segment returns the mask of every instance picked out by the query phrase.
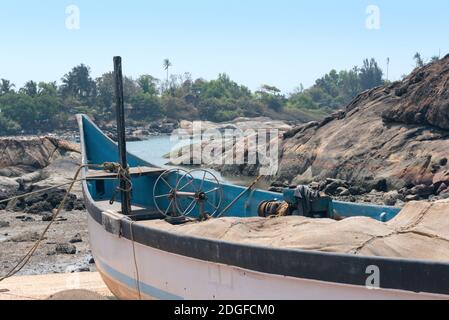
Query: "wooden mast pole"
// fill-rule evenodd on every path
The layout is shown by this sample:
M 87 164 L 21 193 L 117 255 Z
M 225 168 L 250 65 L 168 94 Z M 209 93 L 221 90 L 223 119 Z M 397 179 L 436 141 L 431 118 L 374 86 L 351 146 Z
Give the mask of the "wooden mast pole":
M 131 211 L 130 191 L 130 187 L 128 169 L 126 145 L 125 124 L 124 98 L 123 89 L 122 60 L 119 56 L 113 58 L 114 64 L 115 90 L 116 98 L 116 107 L 117 129 L 117 137 L 119 157 L 120 164 L 126 172 L 128 180 L 121 177 L 120 181 L 122 214 L 126 215 L 130 215 Z

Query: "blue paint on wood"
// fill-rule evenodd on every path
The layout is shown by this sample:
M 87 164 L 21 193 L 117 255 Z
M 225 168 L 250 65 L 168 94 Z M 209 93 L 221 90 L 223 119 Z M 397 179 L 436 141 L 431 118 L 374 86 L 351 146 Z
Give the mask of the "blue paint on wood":
M 101 164 L 105 162 L 119 162 L 117 145 L 102 133 L 87 117 L 83 116 L 82 119 L 84 130 L 84 138 L 88 162 L 90 164 Z M 389 221 L 400 212 L 401 208 L 374 205 L 333 201 L 332 206 L 334 213 L 344 217 L 365 216 L 381 221 Z M 284 200 L 288 201 L 291 197 L 290 193 L 282 194 L 259 190 L 252 192 L 248 192 L 227 212 L 226 216 L 241 217 L 254 217 L 258 215 L 257 210 L 260 203 L 267 200 Z M 132 195 L 132 204 L 156 210 L 153 199 L 153 187 L 158 177 L 158 174 L 148 176 L 136 177 L 132 179 L 133 188 Z M 95 181 L 88 181 L 89 190 L 94 200 L 110 200 L 115 190 L 119 183 L 115 181 L 105 181 L 104 194 L 97 194 L 96 190 Z M 229 204 L 246 188 L 228 184 L 222 184 L 223 192 L 223 200 L 220 209 L 224 209 Z M 154 166 L 132 154 L 128 153 L 128 162 L 131 167 L 146 166 L 154 167 Z M 206 181 L 204 185 L 204 190 L 211 190 L 215 186 L 210 182 Z M 160 186 L 161 190 L 157 190 L 158 194 L 168 193 L 168 187 Z M 177 178 L 175 173 L 168 178 L 173 185 Z M 214 210 L 210 205 L 206 204 L 205 210 L 212 213 Z M 216 199 L 209 200 L 217 206 Z M 198 215 L 198 212 L 193 212 L 192 215 Z M 168 207 L 168 203 L 160 203 Z M 119 196 L 117 196 L 117 201 L 120 201 Z M 198 179 L 198 185 L 202 182 Z

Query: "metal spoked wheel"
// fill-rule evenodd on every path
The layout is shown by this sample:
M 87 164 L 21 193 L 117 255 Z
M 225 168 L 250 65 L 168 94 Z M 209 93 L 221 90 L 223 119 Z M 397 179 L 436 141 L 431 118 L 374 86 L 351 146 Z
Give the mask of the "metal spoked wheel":
M 153 188 L 153 195 L 154 203 L 158 211 L 163 215 L 167 217 L 171 214 L 179 214 L 176 204 L 176 189 L 181 176 L 182 177 L 189 173 L 182 169 L 170 169 L 161 174 L 156 181 Z
M 218 212 L 221 206 L 223 199 L 223 190 L 219 181 L 215 175 L 208 170 L 200 169 L 196 169 L 187 173 L 179 179 L 176 189 L 176 206 L 180 214 L 187 216 L 191 214 L 196 208 L 202 218 L 206 218 L 206 214 L 211 217 L 214 217 Z

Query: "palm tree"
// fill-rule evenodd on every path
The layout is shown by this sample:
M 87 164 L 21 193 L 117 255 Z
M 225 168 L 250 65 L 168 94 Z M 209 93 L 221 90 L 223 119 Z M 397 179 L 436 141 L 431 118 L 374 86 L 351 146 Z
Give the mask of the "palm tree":
M 414 56 L 414 58 L 416 62 L 416 66 L 419 67 L 423 67 L 425 63 L 424 62 L 422 58 L 420 53 L 417 52 Z
M 167 72 L 167 84 L 169 80 L 169 69 L 172 65 L 172 64 L 169 59 L 164 59 L 163 64 L 164 70 L 168 71 Z
M 389 73 L 390 59 L 391 58 L 387 57 L 387 68 L 386 77 L 386 81 L 389 82 Z
M 0 90 L 0 94 L 6 94 L 12 91 L 12 88 L 16 86 L 10 82 L 11 81 L 5 79 L 1 79 Z

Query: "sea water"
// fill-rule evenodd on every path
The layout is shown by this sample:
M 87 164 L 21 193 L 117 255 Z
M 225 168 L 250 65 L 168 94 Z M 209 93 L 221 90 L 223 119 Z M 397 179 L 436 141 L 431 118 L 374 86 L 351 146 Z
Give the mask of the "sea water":
M 148 162 L 156 166 L 169 169 L 175 167 L 167 165 L 170 160 L 164 157 L 176 148 L 180 146 L 179 141 L 168 136 L 157 136 L 148 138 L 147 140 L 134 142 L 127 142 L 128 151 Z M 255 179 L 255 177 L 233 176 L 223 176 L 217 171 L 206 168 L 203 168 L 212 172 L 221 183 L 229 183 L 244 186 L 249 186 Z M 188 171 L 196 168 L 182 167 L 181 168 Z M 195 177 L 198 178 L 202 178 L 201 173 Z M 190 142 L 186 141 L 187 145 Z

